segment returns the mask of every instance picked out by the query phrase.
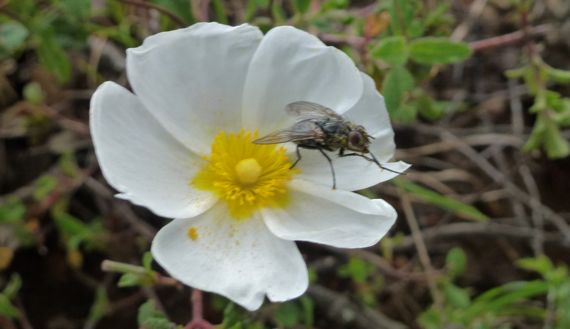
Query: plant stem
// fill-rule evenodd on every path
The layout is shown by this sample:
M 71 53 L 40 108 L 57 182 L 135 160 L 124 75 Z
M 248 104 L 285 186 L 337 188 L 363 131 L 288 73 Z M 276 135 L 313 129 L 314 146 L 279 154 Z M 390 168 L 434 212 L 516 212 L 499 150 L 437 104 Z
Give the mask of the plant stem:
M 421 234 L 421 231 L 410 200 L 408 195 L 402 190 L 400 190 L 400 198 L 405 217 L 411 230 L 413 239 L 417 250 L 420 261 L 425 271 L 429 273 L 433 273 L 435 272 L 431 262 L 427 248 Z M 434 278 L 426 275 L 428 287 L 432 296 L 435 307 L 441 312 L 443 309 L 443 297 L 437 286 Z
M 483 51 L 489 49 L 505 46 L 511 45 L 520 42 L 526 38 L 531 38 L 540 35 L 545 34 L 552 27 L 548 24 L 544 24 L 533 27 L 530 27 L 526 33 L 522 30 L 517 31 L 489 38 L 471 42 L 470 41 L 469 45 L 473 51 Z
M 203 318 L 203 296 L 202 291 L 197 289 L 193 289 L 191 296 L 192 312 L 192 319 L 185 327 L 185 329 L 212 329 L 215 327 Z
M 106 272 L 132 273 L 140 274 L 143 275 L 147 274 L 147 270 L 142 267 L 124 263 L 108 260 L 104 260 L 101 264 L 101 269 Z

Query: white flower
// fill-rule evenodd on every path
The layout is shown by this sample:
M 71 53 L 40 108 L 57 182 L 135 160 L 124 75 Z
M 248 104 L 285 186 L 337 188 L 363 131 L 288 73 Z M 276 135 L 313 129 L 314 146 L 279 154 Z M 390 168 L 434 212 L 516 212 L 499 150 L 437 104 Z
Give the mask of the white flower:
M 152 252 L 157 262 L 174 277 L 192 287 L 221 294 L 250 310 L 259 308 L 266 294 L 271 301 L 284 301 L 300 296 L 308 287 L 307 267 L 293 240 L 308 241 L 346 248 L 366 247 L 378 243 L 395 221 L 396 211 L 383 200 L 371 200 L 351 191 L 365 188 L 393 178 L 394 174 L 358 157 L 333 158 L 337 179 L 337 189 L 333 191 L 330 168 L 319 151 L 302 150 L 302 159 L 294 170 L 288 169 L 295 157 L 292 147 L 280 145 L 258 145 L 251 143 L 254 138 L 288 126 L 290 122 L 284 110 L 286 105 L 295 101 L 311 101 L 333 109 L 355 123 L 362 124 L 374 138 L 371 150 L 382 163 L 388 161 L 394 154 L 393 134 L 382 96 L 377 92 L 371 78 L 359 71 L 348 57 L 336 48 L 327 47 L 314 36 L 291 27 L 276 27 L 263 36 L 258 28 L 247 25 L 232 27 L 214 23 L 199 23 L 188 28 L 157 34 L 146 39 L 141 47 L 127 50 L 127 74 L 135 94 L 112 82 L 103 83 L 92 97 L 90 122 L 96 153 L 107 181 L 120 192 L 120 197 L 148 208 L 158 215 L 175 219 L 160 230 L 153 242 Z M 409 168 L 406 163 L 384 163 L 389 168 L 400 172 Z

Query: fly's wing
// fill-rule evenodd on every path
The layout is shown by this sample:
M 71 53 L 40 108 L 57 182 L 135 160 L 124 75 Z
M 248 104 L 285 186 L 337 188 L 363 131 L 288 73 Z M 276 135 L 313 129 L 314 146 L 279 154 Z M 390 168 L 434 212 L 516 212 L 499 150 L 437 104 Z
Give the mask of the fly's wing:
M 322 105 L 316 103 L 304 101 L 299 101 L 288 104 L 285 109 L 286 112 L 291 115 L 300 117 L 301 120 L 310 119 L 323 119 L 321 118 L 335 119 L 340 121 L 344 121 L 343 117 L 338 114 L 332 110 Z
M 323 133 L 321 129 L 313 122 L 309 120 L 304 120 L 299 122 L 298 122 L 289 129 L 280 130 L 269 134 L 253 141 L 254 144 L 276 144 L 306 140 L 314 140 L 312 139 L 321 140 L 323 137 Z

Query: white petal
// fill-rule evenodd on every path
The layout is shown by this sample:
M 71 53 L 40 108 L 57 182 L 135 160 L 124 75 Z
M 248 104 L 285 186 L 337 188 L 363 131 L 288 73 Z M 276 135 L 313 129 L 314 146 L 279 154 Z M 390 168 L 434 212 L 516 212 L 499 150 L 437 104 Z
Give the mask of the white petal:
M 241 127 L 241 107 L 244 83 L 250 60 L 262 37 L 258 28 L 247 25 L 232 27 L 215 23 L 198 23 L 188 28 L 156 34 L 146 39 L 141 47 L 127 50 L 127 67 L 129 80 L 136 94 L 156 118 L 184 144 L 199 153 L 207 154 L 214 136 L 221 130 L 238 131 Z
M 394 132 L 392 128 L 390 120 L 385 104 L 383 96 L 377 90 L 374 81 L 367 75 L 361 72 L 364 88 L 363 94 L 359 101 L 353 107 L 343 114 L 346 118 L 355 123 L 364 126 L 369 134 L 375 138 L 370 145 L 370 150 L 377 158 L 381 163 L 388 161 L 393 157 L 395 148 L 394 137 Z
M 332 189 L 299 180 L 293 180 L 290 185 L 292 189 L 290 204 L 284 209 L 268 208 L 263 210 L 262 214 L 265 222 L 271 232 L 283 239 L 315 242 L 345 248 L 357 248 L 366 247 L 376 244 L 388 231 L 395 221 L 398 213 L 387 203 L 381 199 L 371 200 L 355 193 Z
M 108 182 L 121 193 L 121 197 L 148 208 L 158 215 L 166 217 L 192 217 L 208 209 L 215 200 L 211 193 L 198 191 L 190 187 L 190 181 L 196 172 L 202 160 L 170 135 L 150 114 L 134 95 L 122 87 L 112 82 L 106 82 L 97 89 L 91 100 L 90 125 L 95 151 L 102 171 Z
M 285 106 L 293 101 L 308 101 L 318 103 L 340 112 L 344 112 L 355 104 L 362 94 L 362 82 L 359 71 L 349 57 L 341 51 L 333 47 L 327 47 L 313 35 L 291 27 L 278 27 L 271 30 L 266 34 L 253 57 L 246 80 L 243 102 L 243 124 L 246 129 L 260 129 L 261 135 L 277 129 L 282 129 L 291 123 L 284 110 Z
M 308 276 L 306 266 L 294 242 L 280 239 L 271 234 L 259 217 L 238 221 L 229 218 L 225 205 L 220 204 L 194 219 L 177 219 L 163 227 L 155 237 L 152 247 L 153 256 L 161 266 L 175 278 L 188 285 L 202 290 L 221 294 L 251 311 L 260 307 L 266 294 L 271 301 L 284 301 L 300 296 L 308 287 Z M 194 228 L 197 238 L 193 241 L 187 233 L 190 228 Z
M 378 184 L 391 179 L 408 169 L 410 165 L 402 161 L 396 162 L 382 163 L 382 166 L 396 172 L 389 171 L 379 167 L 374 163 L 363 158 L 354 156 L 339 158 L 336 152 L 327 152 L 332 161 L 332 163 L 336 176 L 336 188 L 341 190 L 354 191 L 364 189 Z M 302 157 L 297 166 L 301 171 L 297 177 L 300 179 L 333 188 L 333 178 L 329 163 L 323 155 L 316 150 L 306 149 L 300 149 Z M 296 159 L 294 152 L 290 159 Z

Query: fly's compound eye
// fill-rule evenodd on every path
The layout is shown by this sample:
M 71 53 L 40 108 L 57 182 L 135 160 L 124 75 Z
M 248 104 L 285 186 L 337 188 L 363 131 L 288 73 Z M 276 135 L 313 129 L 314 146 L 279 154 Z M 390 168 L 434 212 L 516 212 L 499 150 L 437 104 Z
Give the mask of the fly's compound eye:
M 365 143 L 365 139 L 363 135 L 359 132 L 357 131 L 353 131 L 349 133 L 349 137 L 348 135 L 350 145 L 357 148 L 362 147 L 363 147 Z

